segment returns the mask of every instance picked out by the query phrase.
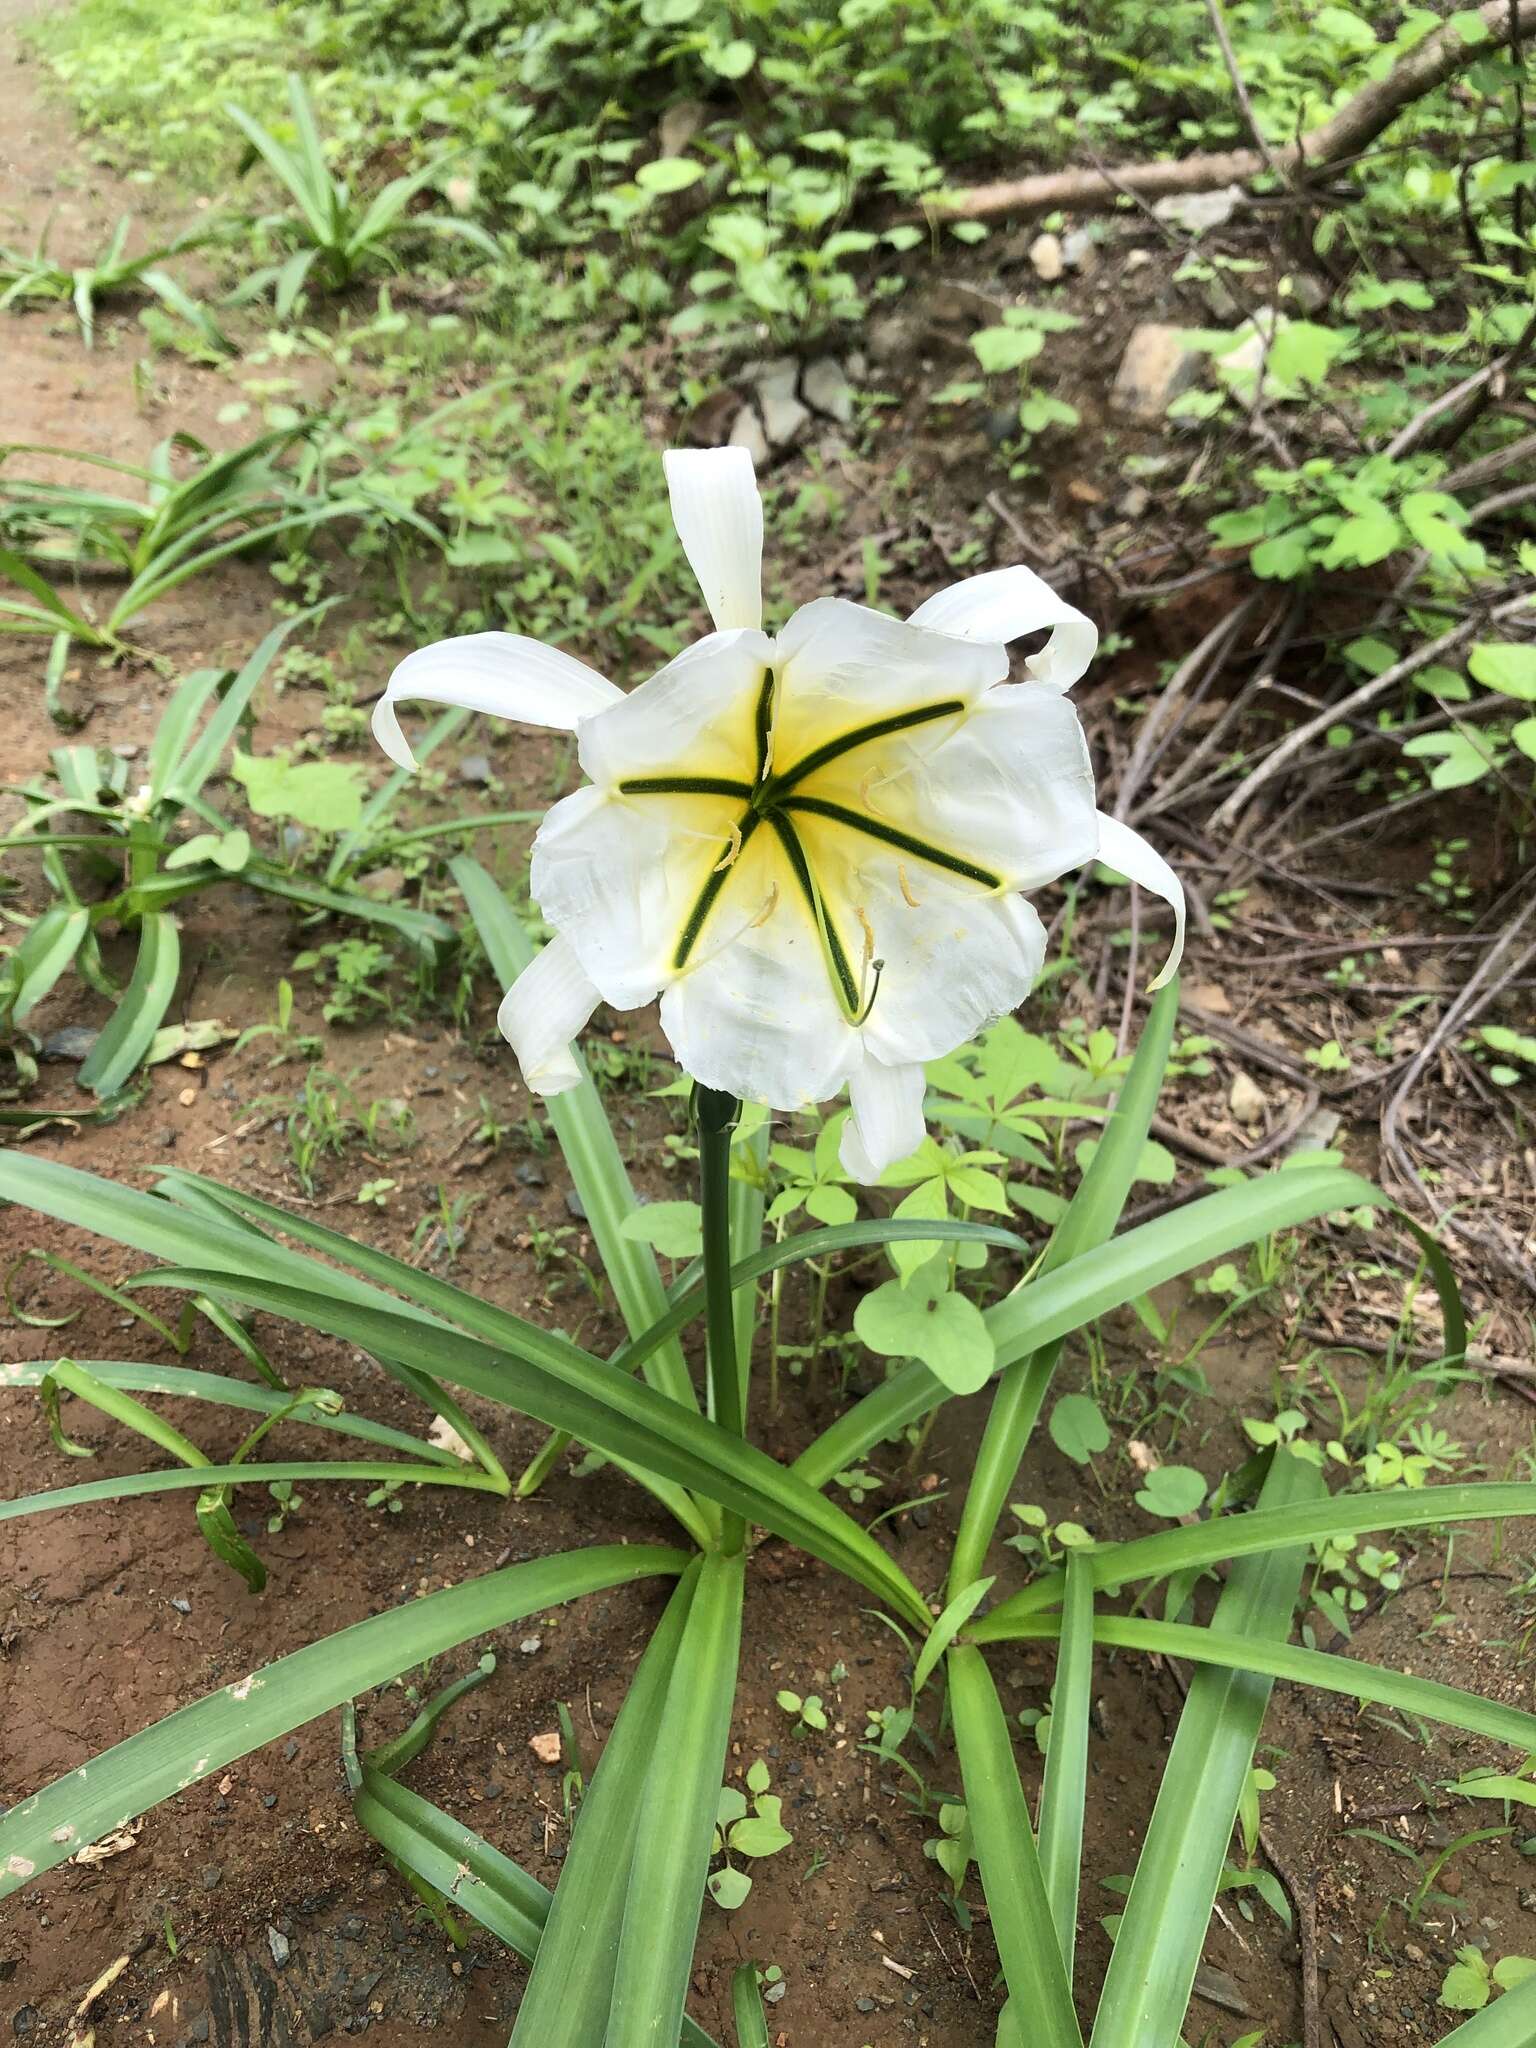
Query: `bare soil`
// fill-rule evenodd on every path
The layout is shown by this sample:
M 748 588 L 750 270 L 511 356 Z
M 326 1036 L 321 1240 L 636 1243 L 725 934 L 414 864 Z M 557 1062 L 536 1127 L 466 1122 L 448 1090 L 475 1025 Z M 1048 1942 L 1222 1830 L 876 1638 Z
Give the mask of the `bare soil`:
M 60 1869 L 10 1902 L 0 1920 L 0 2016 L 16 2038 L 64 2042 L 83 1993 L 119 1956 L 130 1960 L 86 2020 L 103 2048 L 131 2042 L 284 2048 L 367 2030 L 385 2048 L 435 2026 L 472 2045 L 506 2040 L 524 1972 L 477 1930 L 456 1950 L 350 1818 L 332 1715 L 155 1811 L 109 1861 Z M 363 1487 L 314 1487 L 275 1534 L 266 1497 L 247 1489 L 238 1513 L 273 1575 L 259 1599 L 209 1555 L 184 1495 L 106 1505 L 0 1529 L 0 1802 L 13 1802 L 180 1704 L 322 1634 L 497 1565 L 597 1541 L 664 1537 L 660 1513 L 609 1470 L 582 1477 L 567 1463 L 528 1503 L 426 1491 L 369 1509 Z M 769 1543 L 753 1559 L 731 1769 L 766 1759 L 795 1839 L 733 1916 L 706 1905 L 693 2012 L 728 2039 L 730 1972 L 745 1957 L 783 1966 L 789 1990 L 771 2014 L 779 2048 L 975 2048 L 993 2037 L 995 1957 L 973 1880 L 963 1926 L 921 1844 L 933 1832 L 859 1749 L 866 1712 L 907 1697 L 903 1646 L 824 1569 Z M 1290 1895 L 1294 1931 L 1245 1890 L 1220 1902 L 1188 2031 L 1189 2041 L 1301 2040 L 1305 1948 L 1318 1970 L 1318 2015 L 1341 2048 L 1434 2042 L 1454 2021 L 1435 2001 L 1457 1945 L 1486 1940 L 1490 1956 L 1536 1950 L 1536 1898 L 1522 1823 L 1454 1854 L 1414 1910 L 1405 1907 L 1440 1849 L 1498 1813 L 1449 1801 L 1436 1787 L 1494 1756 L 1486 1745 L 1280 1687 L 1265 1730 L 1265 1851 Z M 542 1234 L 577 1225 L 559 1155 L 532 1150 L 520 1129 L 531 1108 L 511 1063 L 486 1041 L 490 991 L 472 1036 L 432 1022 L 327 1032 L 326 1062 L 359 1100 L 404 1100 L 417 1124 L 409 1149 L 353 1152 L 326 1170 L 315 1197 L 330 1221 L 403 1256 L 442 1196 L 475 1198 L 451 1275 L 494 1300 L 570 1328 L 598 1348 L 618 1334 L 564 1263 L 538 1264 Z M 491 1646 L 497 1672 L 455 1711 L 409 1781 L 553 1885 L 569 1838 L 558 1774 L 528 1746 L 568 1704 L 591 1767 L 662 1597 L 643 1587 L 600 1596 L 469 1647 L 430 1676 L 433 1686 Z M 1344 997 L 1317 976 L 1273 990 L 1245 944 L 1284 951 L 1349 933 L 1355 906 L 1316 881 L 1291 891 L 1271 877 L 1245 905 L 1245 939 L 1206 934 L 1188 977 L 1207 1011 L 1272 1048 L 1271 1065 L 1224 1041 L 1211 1079 L 1183 1082 L 1164 1109 L 1193 1166 L 1253 1146 L 1228 1105 L 1238 1065 L 1267 1091 L 1261 1136 L 1283 1133 L 1310 1099 L 1297 1048 Z M 153 1073 L 140 1106 L 113 1125 L 56 1125 L 30 1141 L 41 1154 L 138 1185 L 173 1161 L 289 1202 L 301 1201 L 281 1120 L 299 1076 L 262 1042 Z M 106 315 L 92 356 L 63 312 L 5 319 L 0 438 L 141 455 L 169 419 L 219 440 L 217 373 L 161 358 L 136 379 L 142 339 L 130 316 Z M 1525 1609 L 1510 1597 L 1532 1570 L 1523 1530 L 1408 1551 L 1403 1593 L 1360 1617 L 1357 1653 L 1530 1706 Z M 1180 1707 L 1179 1676 L 1157 1661 L 1102 1658 L 1098 1673 L 1078 1980 L 1102 1976 L 1118 1879 L 1129 1875 Z M 0 203 L 30 226 L 57 206 L 60 245 L 89 238 L 141 196 L 90 164 L 9 35 L 0 56 Z M 263 1022 L 298 941 L 287 916 L 234 890 L 188 912 L 178 1015 Z M 975 1402 L 950 1404 L 912 1473 L 880 1460 L 885 1502 L 916 1498 L 883 1532 L 920 1587 L 937 1589 L 981 1419 Z M 1237 1322 L 1203 1355 L 1214 1398 L 1187 1397 L 1181 1452 L 1216 1473 L 1245 1454 L 1238 1423 L 1288 1385 L 1279 1316 Z M 13 1314 L 0 1320 L 0 1357 L 166 1358 L 153 1330 L 31 1262 L 14 1279 L 18 1311 L 72 1318 L 54 1334 Z M 269 622 L 273 587 L 259 564 L 238 564 L 180 590 L 154 617 L 154 647 L 174 671 L 242 656 Z M 138 1468 L 143 1455 L 104 1419 L 73 1406 L 68 1429 L 96 1455 L 84 1469 L 58 1455 L 33 1394 L 0 1394 L 0 1461 L 10 1493 Z M 144 747 L 169 686 L 153 666 L 82 661 L 71 682 L 86 739 L 131 753 Z M 356 1353 L 263 1320 L 262 1337 L 289 1378 L 329 1385 L 380 1420 L 421 1427 L 400 1389 Z M 1101 1485 L 1041 1440 L 1019 1494 L 1108 1536 L 1147 1528 L 1119 1470 Z M 58 736 L 43 713 L 38 645 L 0 647 L 0 778 L 13 785 L 44 769 Z M 1114 699 L 1206 629 L 1221 599 L 1208 586 L 1169 611 L 1088 697 L 1096 743 L 1117 755 Z M 1439 1420 L 1502 1476 L 1532 1444 L 1528 1409 L 1485 1385 L 1459 1392 Z M 1333 874 L 1399 888 L 1404 935 L 1423 923 L 1412 834 L 1395 846 L 1345 844 Z M 133 1269 L 124 1255 L 14 1212 L 7 1250 L 53 1249 L 114 1280 Z M 789 1455 L 836 1411 L 829 1367 L 815 1386 L 793 1383 L 764 1440 Z M 616 1108 L 643 1186 L 665 1193 L 662 1110 L 637 1094 Z M 1359 1333 L 1391 1290 L 1346 1280 L 1340 1253 L 1318 1309 L 1326 1334 Z M 1048 1704 L 1048 1653 L 1022 1647 L 995 1660 L 1011 1713 Z M 475 737 L 512 794 L 547 785 L 548 761 L 491 732 Z M 1110 1369 L 1145 1388 L 1162 1362 L 1129 1317 L 1105 1330 Z M 258 745 L 290 740 L 319 722 L 315 695 L 296 687 L 265 707 Z M 69 981 L 36 1022 L 41 1033 L 102 1022 L 101 1001 Z M 190 1403 L 166 1402 L 167 1415 L 216 1455 L 240 1441 L 237 1426 Z M 824 1695 L 832 1726 L 798 1737 L 773 1699 L 781 1685 Z M 486 1411 L 497 1454 L 514 1470 L 539 1447 L 539 1428 Z M 361 1704 L 367 1740 L 394 1734 L 415 1710 L 399 1686 Z M 1473 1301 L 1499 1317 L 1512 1354 L 1520 1325 L 1492 1279 L 1476 1279 Z M 929 1705 L 931 1789 L 953 1792 L 957 1774 Z M 893 432 L 884 447 L 936 478 L 943 451 Z M 66 1112 L 83 1104 L 65 1066 L 47 1067 L 42 1098 Z M 356 1185 L 377 1171 L 397 1180 L 386 1211 L 357 1207 Z M 494 1152 L 472 1142 L 482 1097 L 512 1136 Z M 233 1353 L 202 1330 L 191 1361 L 238 1372 Z M 1022 1560 L 998 1548 L 999 1593 L 1022 1578 Z M 845 1280 L 831 1305 L 846 1320 L 858 1281 Z M 315 1432 L 292 1431 L 296 1450 L 335 1448 Z

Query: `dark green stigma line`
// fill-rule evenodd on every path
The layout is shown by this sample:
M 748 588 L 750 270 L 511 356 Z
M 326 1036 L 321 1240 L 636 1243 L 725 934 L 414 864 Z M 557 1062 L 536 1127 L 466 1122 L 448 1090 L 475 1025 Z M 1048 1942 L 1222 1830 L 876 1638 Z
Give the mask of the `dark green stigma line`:
M 784 798 L 798 783 L 830 762 L 867 743 L 962 712 L 967 708 L 962 700 L 946 700 L 937 704 L 918 708 L 857 727 L 815 749 L 791 768 L 760 785 L 754 799 L 759 808 L 765 809 Z
M 767 775 L 771 743 L 774 690 L 774 676 L 771 669 L 764 673 L 755 713 L 756 770 L 755 781 L 760 785 Z
M 685 922 L 673 959 L 674 969 L 680 971 L 685 967 L 712 908 L 734 869 L 736 858 L 760 822 L 760 814 L 749 809 L 736 822 L 738 837 L 734 844 L 727 840 L 722 851 L 722 860 L 729 863 L 716 867 L 706 879 Z
M 933 866 L 991 888 L 1000 888 L 1002 878 L 981 866 L 880 821 L 834 802 L 810 796 L 791 797 L 785 800 L 785 808 L 823 817 L 881 841 Z
M 769 813 L 770 819 L 823 938 L 829 963 L 840 992 L 844 1009 L 850 1018 L 857 1019 L 860 1011 L 860 989 L 841 940 L 827 910 L 824 899 L 817 885 L 807 856 L 791 821 L 780 811 Z
M 751 787 L 747 783 L 727 778 L 675 776 L 631 778 L 618 784 L 620 794 L 628 796 L 647 794 L 685 795 L 690 794 L 727 796 L 746 800 L 751 794 Z

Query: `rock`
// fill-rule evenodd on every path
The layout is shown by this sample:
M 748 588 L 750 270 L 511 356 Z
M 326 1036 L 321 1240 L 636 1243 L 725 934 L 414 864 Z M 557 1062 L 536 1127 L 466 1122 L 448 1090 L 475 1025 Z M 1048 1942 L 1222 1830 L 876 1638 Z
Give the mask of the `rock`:
M 841 364 L 831 357 L 823 356 L 812 361 L 807 367 L 801 380 L 801 396 L 814 409 L 844 426 L 851 424 L 854 413 L 855 394 Z
M 546 1176 L 540 1168 L 531 1163 L 522 1163 L 515 1169 L 514 1179 L 518 1185 L 528 1188 L 541 1188 L 547 1185 Z
M 920 323 L 909 314 L 884 314 L 870 323 L 866 337 L 868 353 L 873 363 L 886 367 L 905 368 L 913 366 L 921 357 L 923 345 L 923 331 Z
M 799 382 L 799 364 L 795 357 L 782 357 L 744 365 L 740 373 L 741 379 L 751 385 L 761 402 L 771 398 L 793 398 L 796 394 Z
M 1204 358 L 1185 345 L 1180 328 L 1145 321 L 1134 329 L 1120 363 L 1111 395 L 1111 407 L 1123 417 L 1142 424 L 1154 424 L 1162 419 L 1171 403 L 1197 381 Z
M 171 1599 L 170 1604 L 173 1609 L 184 1616 L 190 1616 L 192 1612 L 191 1602 L 184 1597 L 178 1596 Z
M 35 2006 L 25 2005 L 15 2011 L 12 2022 L 13 2033 L 19 2037 L 29 2035 L 37 2029 L 41 2020 L 41 2014 Z
M 1088 272 L 1096 268 L 1099 260 L 1099 246 L 1092 229 L 1086 227 L 1074 230 L 1061 238 L 1061 250 L 1064 263 L 1069 270 Z
M 542 1638 L 538 1636 L 531 1636 L 521 1639 L 518 1645 L 520 1653 L 526 1656 L 537 1654 L 543 1647 Z
M 359 892 L 376 900 L 388 900 L 398 897 L 404 888 L 406 877 L 401 867 L 385 867 L 371 871 L 357 883 Z
M 1152 497 L 1146 486 L 1138 483 L 1128 487 L 1114 503 L 1114 510 L 1118 516 L 1131 520 L 1139 520 L 1147 513 Z
M 564 1199 L 567 1212 L 577 1221 L 588 1221 L 588 1215 L 579 1192 L 573 1188 L 566 1190 Z
M 557 1766 L 561 1760 L 561 1733 L 557 1730 L 538 1733 L 529 1738 L 529 1746 L 539 1761 L 548 1766 Z
M 1227 1103 L 1233 1116 L 1243 1126 L 1257 1126 L 1264 1121 L 1267 1105 L 1265 1094 L 1245 1071 L 1239 1069 L 1233 1078 Z
M 471 785 L 484 785 L 490 783 L 492 771 L 488 756 L 483 753 L 476 753 L 464 757 L 459 763 L 458 778 L 460 782 Z
M 1187 989 L 1186 1000 L 1190 1006 L 1217 1016 L 1231 1016 L 1233 1011 L 1231 1002 L 1224 988 L 1214 983 L 1197 983 Z
M 1137 272 L 1149 266 L 1153 260 L 1151 252 L 1143 247 L 1130 250 L 1126 257 L 1123 268 L 1126 273 Z
M 1202 1999 L 1240 2017 L 1248 2017 L 1250 2012 L 1239 1986 L 1231 1976 L 1221 1970 L 1202 1964 L 1195 1976 L 1193 1987 L 1195 1997 Z
M 101 1033 L 95 1028 L 71 1025 L 54 1032 L 44 1040 L 40 1050 L 40 1057 L 44 1062 L 61 1063 L 82 1063 L 93 1048 Z
M 1047 232 L 1035 238 L 1028 250 L 1029 261 L 1040 279 L 1046 282 L 1057 282 L 1064 273 L 1066 262 L 1062 241 L 1056 234 Z
M 755 468 L 761 469 L 767 466 L 771 451 L 756 410 L 751 404 L 740 406 L 732 424 L 729 436 L 729 445 L 747 448 Z
M 1195 236 L 1224 225 L 1232 216 L 1243 196 L 1239 186 L 1231 185 L 1214 191 L 1185 194 L 1169 194 L 1155 203 L 1153 209 L 1155 217 Z
M 203 1889 L 210 1892 L 218 1888 L 223 1878 L 223 1868 L 214 1864 L 203 1867 L 200 1873 L 200 1881 Z
M 1342 1118 L 1338 1112 L 1320 1105 L 1299 1126 L 1291 1143 L 1287 1146 L 1285 1154 L 1287 1158 L 1303 1153 L 1328 1150 L 1342 1125 Z
M 995 447 L 1001 447 L 1016 438 L 1019 432 L 1019 409 L 1017 405 L 992 408 L 988 413 L 985 424 L 986 439 Z
M 267 1939 L 274 1966 L 280 1970 L 286 1966 L 290 1958 L 291 1946 L 288 1937 L 282 1933 L 274 1926 L 269 1925 L 267 1929 Z
M 675 102 L 663 112 L 658 127 L 659 154 L 664 157 L 674 157 L 682 154 L 709 118 L 709 109 L 697 99 L 684 99 Z
M 770 393 L 760 386 L 759 394 L 762 422 L 770 448 L 777 450 L 787 449 L 797 444 L 810 424 L 812 416 L 808 407 L 792 394 Z
M 1310 316 L 1321 311 L 1329 302 L 1332 296 L 1331 288 L 1326 281 L 1310 273 L 1303 272 L 1285 280 L 1282 291 L 1289 287 L 1286 296 L 1293 301 L 1303 314 Z

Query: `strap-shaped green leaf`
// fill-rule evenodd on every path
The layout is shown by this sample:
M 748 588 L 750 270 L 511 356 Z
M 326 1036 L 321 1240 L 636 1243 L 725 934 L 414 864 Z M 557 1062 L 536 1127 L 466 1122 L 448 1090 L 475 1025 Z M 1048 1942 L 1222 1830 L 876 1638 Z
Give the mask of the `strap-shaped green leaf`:
M 172 1000 L 180 970 L 180 942 L 175 920 L 165 912 L 154 912 L 141 919 L 139 948 L 132 976 L 113 1013 L 79 1070 L 78 1081 L 104 1099 L 117 1095 L 129 1081 L 148 1052 Z
M 949 1698 L 968 1816 L 985 1896 L 1011 2003 L 1030 2016 L 1030 2038 L 1036 2048 L 1082 2048 L 1073 1998 L 1053 1920 L 1005 1715 L 980 1649 L 962 1644 L 951 1651 L 948 1661 Z
M 1195 1673 L 1170 1751 L 1101 1994 L 1090 2048 L 1136 2048 L 1179 2040 L 1234 1824 L 1272 1688 L 1272 1680 L 1253 1669 L 1227 1670 L 1208 1665 Z M 1236 1563 L 1215 1610 L 1213 1627 L 1270 1645 L 1287 1637 L 1308 1553 L 1302 1546 L 1243 1558 Z M 1318 1470 L 1283 1451 L 1276 1451 L 1260 1498 L 1267 1507 L 1309 1501 L 1322 1491 Z
M 161 1720 L 21 1802 L 0 1820 L 0 1897 L 107 1833 L 267 1742 L 407 1670 L 478 1635 L 591 1592 L 685 1569 L 688 1559 L 679 1551 L 641 1545 L 608 1545 L 511 1566 L 363 1621 L 277 1661 Z M 228 1475 L 217 1468 L 190 1476 L 204 1483 Z
M 1068 1560 L 1065 1597 L 1059 1627 L 1059 1650 L 1052 1695 L 1050 1734 L 1040 1808 L 1039 1851 L 1046 1891 L 1069 1979 L 1073 1969 L 1087 1782 L 1095 1632 L 1092 1577 L 1082 1560 L 1074 1553 Z

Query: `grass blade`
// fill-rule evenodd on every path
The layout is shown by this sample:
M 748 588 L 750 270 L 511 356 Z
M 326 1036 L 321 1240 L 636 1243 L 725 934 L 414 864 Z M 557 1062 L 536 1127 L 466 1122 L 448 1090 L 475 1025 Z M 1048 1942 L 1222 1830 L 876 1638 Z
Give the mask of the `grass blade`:
M 727 1751 L 737 1675 L 745 1560 L 739 1551 L 733 1555 L 712 1554 L 703 1560 L 661 1719 L 641 1804 L 617 1957 L 605 2048 L 658 2048 L 677 2039 L 684 2012 Z
M 1083 1560 L 1074 1555 L 1068 1561 L 1039 1824 L 1039 1853 L 1045 1885 L 1069 1982 L 1073 1971 L 1087 1776 L 1095 1632 L 1092 1577 Z
M 755 1966 L 748 1962 L 738 1967 L 732 1977 L 732 2001 L 738 2048 L 769 2048 L 769 2037 L 766 2019 L 758 1989 Z
M 583 1799 L 546 1928 L 512 2036 L 514 2048 L 543 2048 L 556 2040 L 600 2044 L 605 2034 L 639 1816 L 672 1678 L 701 1567 L 697 1559 L 683 1575 L 641 1659 L 592 1780 Z
M 1194 1675 L 1168 1759 L 1102 1990 L 1091 2048 L 1141 2048 L 1179 2040 L 1239 1804 L 1272 1689 L 1272 1680 L 1251 1670 L 1228 1671 L 1206 1666 Z M 1307 1556 L 1305 1546 L 1243 1559 L 1235 1565 L 1215 1610 L 1214 1627 L 1258 1641 L 1281 1641 L 1288 1634 Z M 1260 1497 L 1265 1506 L 1307 1503 L 1322 1492 L 1317 1469 L 1277 1450 Z
M 180 938 L 174 919 L 165 912 L 148 913 L 141 919 L 139 948 L 132 976 L 112 1015 L 79 1070 L 78 1082 L 104 1100 L 120 1093 L 147 1053 L 173 999 L 180 970 Z
M 608 1545 L 505 1568 L 346 1628 L 181 1709 L 21 1802 L 0 1820 L 0 1897 L 74 1854 L 80 1847 L 267 1742 L 409 1669 L 484 1632 L 592 1592 L 683 1569 L 688 1560 L 678 1551 L 639 1545 Z
M 1031 2016 L 1031 2048 L 1081 2048 L 1081 2035 L 1041 1869 L 1006 1718 L 981 1651 L 970 1644 L 952 1649 L 948 1663 L 950 1704 L 967 1808 L 984 1892 L 1011 2001 Z
M 68 904 L 54 904 L 35 920 L 17 947 L 7 967 L 18 982 L 11 1020 L 21 1024 L 67 971 L 89 930 L 90 914 L 87 908 Z
M 429 1464 L 408 1465 L 395 1461 L 373 1460 L 320 1461 L 288 1460 L 176 1468 L 126 1474 L 0 1501 L 0 1522 L 118 1499 L 134 1498 L 195 1487 L 286 1481 L 317 1483 L 324 1481 L 447 1485 L 465 1489 L 505 1493 L 505 1488 L 486 1472 L 455 1460 L 453 1465 Z

